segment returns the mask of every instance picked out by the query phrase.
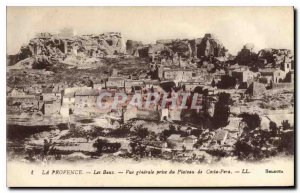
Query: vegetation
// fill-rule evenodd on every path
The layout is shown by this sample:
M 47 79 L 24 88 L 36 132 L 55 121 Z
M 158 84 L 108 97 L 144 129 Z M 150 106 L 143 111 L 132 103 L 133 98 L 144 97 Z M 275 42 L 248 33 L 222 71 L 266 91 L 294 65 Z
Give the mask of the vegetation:
M 224 92 L 219 94 L 219 99 L 217 103 L 215 104 L 215 108 L 213 118 L 213 122 L 215 129 L 222 127 L 224 127 L 228 125 L 229 124 L 228 120 L 230 113 L 230 109 L 229 105 L 230 101 L 230 94 Z
M 244 129 L 244 132 L 240 138 L 237 142 L 235 146 L 235 153 L 239 159 L 248 160 L 258 160 L 272 156 L 274 156 L 280 153 L 293 154 L 294 148 L 294 131 L 290 129 L 288 132 L 281 127 L 278 127 L 275 123 L 271 121 L 269 126 L 269 130 L 264 130 L 260 128 L 260 121 L 256 114 L 253 115 L 249 114 L 243 114 L 243 119 L 247 125 Z M 282 126 L 287 127 L 287 121 L 282 122 Z
M 120 143 L 109 143 L 107 140 L 103 139 L 97 139 L 93 145 L 94 148 L 96 148 L 96 154 L 100 155 L 105 152 L 108 153 L 110 153 L 118 151 L 120 149 L 121 145 Z

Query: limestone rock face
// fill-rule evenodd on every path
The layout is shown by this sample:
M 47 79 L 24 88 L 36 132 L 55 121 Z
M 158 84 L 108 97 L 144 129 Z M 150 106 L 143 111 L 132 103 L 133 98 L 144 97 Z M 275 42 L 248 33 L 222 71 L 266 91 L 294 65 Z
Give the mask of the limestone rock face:
M 105 33 L 98 36 L 94 36 L 94 39 L 97 41 L 98 45 L 98 49 L 104 53 L 108 55 L 114 55 L 119 54 L 124 52 L 121 33 L 115 32 L 108 32 L 110 33 Z
M 122 33 L 114 32 L 108 32 L 110 33 L 105 33 L 98 35 L 87 35 L 79 36 L 76 38 L 71 39 L 73 40 L 68 40 L 68 52 L 70 52 L 76 55 L 80 53 L 89 57 L 104 57 L 108 55 L 116 55 L 124 52 L 123 40 L 121 34 Z
M 126 45 L 126 54 L 132 55 L 136 55 L 134 54 L 138 53 L 138 49 L 142 46 L 143 46 L 142 42 L 141 41 L 127 40 Z
M 219 40 L 215 38 L 215 36 L 211 34 L 205 34 L 204 38 L 200 40 L 199 39 L 197 43 L 196 41 L 197 52 L 197 56 L 198 58 L 205 57 L 211 57 L 209 56 L 218 57 L 225 56 L 227 51 L 227 50 Z
M 193 57 L 200 58 L 217 57 L 226 56 L 228 51 L 223 45 L 220 41 L 211 34 L 207 34 L 203 37 L 205 38 L 187 39 L 168 39 L 158 40 L 157 39 L 156 44 L 153 44 L 149 45 L 149 56 L 150 58 L 153 54 L 157 56 L 158 55 L 163 56 L 172 57 L 175 55 L 179 57 L 187 59 Z
M 16 55 L 10 56 L 11 60 L 8 65 L 10 66 L 13 65 L 17 64 L 16 67 L 21 69 L 23 65 L 25 69 L 29 67 L 34 68 L 42 68 L 54 63 L 63 58 L 66 51 L 66 46 L 65 42 L 61 39 L 54 38 L 52 37 L 46 38 L 42 37 L 44 38 L 32 38 L 28 44 L 21 47 L 19 52 Z
M 258 62 L 263 66 L 270 64 L 274 67 L 280 67 L 280 65 L 288 60 L 294 61 L 293 55 L 291 52 L 291 50 L 285 49 L 281 49 L 265 48 L 267 49 L 263 49 L 258 52 Z
M 81 59 L 85 60 L 89 58 L 99 58 L 107 56 L 113 56 L 124 53 L 124 48 L 123 41 L 121 33 L 117 32 L 110 32 L 97 35 L 67 36 L 53 35 L 49 33 L 41 33 L 36 37 L 30 40 L 28 44 L 21 47 L 19 52 L 14 55 L 9 55 L 7 63 L 10 66 L 18 63 L 20 68 L 23 63 L 20 61 L 27 59 L 25 63 L 27 64 L 30 61 L 32 67 L 38 67 L 38 68 L 59 62 L 63 62 L 65 60 L 69 57 L 75 57 L 75 59 L 81 60 Z M 31 60 L 27 60 L 30 58 L 34 58 Z M 41 64 L 45 61 L 45 65 Z
M 149 51 L 148 53 L 150 58 L 153 55 L 158 55 L 161 57 L 173 57 L 174 55 L 178 55 L 178 57 L 187 58 L 191 57 L 192 55 L 192 49 L 190 44 L 188 40 L 170 39 L 172 40 L 158 40 L 156 43 L 156 44 L 149 45 Z

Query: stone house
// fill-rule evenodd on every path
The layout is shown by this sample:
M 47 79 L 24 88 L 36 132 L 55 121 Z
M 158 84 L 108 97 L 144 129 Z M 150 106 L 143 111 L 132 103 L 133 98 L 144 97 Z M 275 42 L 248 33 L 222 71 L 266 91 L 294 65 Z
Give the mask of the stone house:
M 179 86 L 184 87 L 185 87 L 185 90 L 188 91 L 192 91 L 198 86 L 204 86 L 203 83 L 204 82 L 198 81 L 194 81 L 190 80 L 188 81 L 183 81 L 178 83 Z
M 61 101 L 62 99 L 62 93 L 61 91 L 57 91 L 56 89 L 56 91 L 51 88 L 47 88 L 45 89 L 44 89 L 42 94 L 43 100 L 44 101 L 51 101 L 56 100 Z
M 124 78 L 120 77 L 111 77 L 106 81 L 105 85 L 107 89 L 112 88 L 122 88 L 123 90 L 125 82 Z
M 94 107 L 92 108 L 97 107 L 97 97 L 99 96 L 99 92 L 97 90 L 89 89 L 83 89 L 76 92 L 75 93 L 75 108 L 79 108 Z
M 253 84 L 252 82 L 248 88 L 247 87 L 246 94 L 250 94 L 248 95 L 255 97 L 261 96 L 266 92 L 266 88 L 265 84 L 257 82 L 253 82 Z
M 282 82 L 285 78 L 286 76 L 286 72 L 282 70 L 278 69 L 262 69 L 260 70 L 259 71 L 259 72 L 261 76 L 261 77 L 265 77 L 267 76 L 272 77 L 272 82 L 274 83 L 278 83 Z
M 172 149 L 180 150 L 182 149 L 183 141 L 180 134 L 174 134 L 170 135 L 167 139 L 168 147 L 170 147 Z
M 126 94 L 127 93 L 128 93 L 132 91 L 133 89 L 133 87 L 138 86 L 142 86 L 142 87 L 144 86 L 144 82 L 140 80 L 125 80 L 124 85 Z
M 169 109 L 165 108 L 164 109 L 160 109 L 159 113 L 160 117 L 160 121 L 167 120 L 169 120 L 170 116 L 169 113 Z
M 228 137 L 228 133 L 230 133 L 226 130 L 222 129 L 218 129 L 215 134 L 213 138 L 214 139 L 212 140 L 217 142 L 217 144 L 221 145 L 225 144 L 226 141 Z
M 39 102 L 38 97 L 37 97 L 34 95 L 21 95 L 23 96 L 12 97 L 8 97 L 7 100 L 7 105 L 10 106 L 16 106 L 20 109 L 25 110 L 30 110 L 28 109 L 35 110 L 39 110 Z
M 237 69 L 233 71 L 232 70 L 232 74 L 231 72 L 232 77 L 236 78 L 240 83 L 245 82 L 249 81 L 247 80 L 252 80 L 254 77 L 254 73 L 252 72 L 248 69 L 245 70 Z
M 272 80 L 272 76 L 262 76 L 264 77 L 260 77 L 258 81 L 260 82 L 258 83 L 269 84 L 270 84 Z
M 194 146 L 197 141 L 197 137 L 193 135 L 189 135 L 191 136 L 184 137 L 183 140 L 183 145 L 186 149 L 187 150 L 193 150 L 194 148 Z
M 93 85 L 93 89 L 96 90 L 100 90 L 104 88 L 105 88 L 105 82 L 104 81 L 100 81 L 98 82 L 94 82 Z
M 62 105 L 65 106 L 69 107 L 73 107 L 75 103 L 75 94 L 74 92 L 72 93 L 68 93 L 63 95 L 62 100 Z
M 55 101 L 56 100 L 52 101 L 45 101 L 44 103 L 43 112 L 45 116 L 50 116 L 55 114 L 59 114 L 60 113 L 61 103 L 59 101 Z
M 163 76 L 164 79 L 169 80 L 185 80 L 192 79 L 193 77 L 193 75 L 194 71 L 189 69 L 164 69 Z
M 23 87 L 16 87 L 12 89 L 11 90 L 8 95 L 12 97 L 25 96 L 26 94 Z
M 25 88 L 24 87 L 25 92 L 27 92 L 29 94 L 41 94 L 43 91 L 42 85 L 40 84 L 32 84 L 34 85 L 30 85 Z
M 286 81 L 290 83 L 294 83 L 294 70 L 289 72 L 288 72 L 286 76 Z
M 284 58 L 284 62 L 282 63 L 280 67 L 282 68 L 279 68 L 283 71 L 287 73 L 291 71 L 291 70 L 295 70 L 293 69 L 292 60 L 286 56 Z
M 179 134 L 173 134 L 167 138 L 167 142 L 169 147 L 172 149 L 177 150 L 181 150 L 185 149 L 188 150 L 192 150 L 194 149 L 194 145 L 197 141 L 197 137 L 193 135 L 192 135 L 185 137 L 181 137 L 181 135 Z
M 152 89 L 156 89 L 160 87 L 160 82 L 157 80 L 145 80 L 144 82 L 145 88 L 149 89 L 154 88 Z

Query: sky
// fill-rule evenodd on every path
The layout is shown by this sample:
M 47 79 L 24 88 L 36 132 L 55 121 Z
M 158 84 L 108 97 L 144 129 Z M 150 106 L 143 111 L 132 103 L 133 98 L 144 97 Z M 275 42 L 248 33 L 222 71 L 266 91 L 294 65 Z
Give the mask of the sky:
M 125 42 L 128 39 L 143 41 L 143 43 L 155 43 L 156 39 L 185 38 L 199 38 L 203 37 L 205 33 L 212 33 L 221 41 L 231 54 L 235 54 L 247 43 L 253 43 L 255 51 L 265 48 L 285 48 L 293 50 L 294 44 L 294 15 L 292 7 L 7 7 L 7 54 L 13 54 L 17 53 L 22 45 L 27 44 L 34 35 L 39 32 L 57 32 L 66 27 L 74 29 L 78 35 L 95 33 L 98 34 L 105 32 L 121 32 Z

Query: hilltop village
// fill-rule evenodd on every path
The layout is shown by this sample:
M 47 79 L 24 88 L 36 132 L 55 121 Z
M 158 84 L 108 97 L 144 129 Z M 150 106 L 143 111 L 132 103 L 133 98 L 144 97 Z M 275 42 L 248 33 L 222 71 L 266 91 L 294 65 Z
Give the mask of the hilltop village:
M 202 37 L 194 39 L 167 39 L 157 40 L 155 44 L 144 44 L 140 41 L 130 40 L 124 41 L 121 33 L 115 32 L 77 36 L 68 28 L 59 33 L 39 33 L 26 45 L 22 46 L 17 54 L 7 56 L 7 113 L 8 137 L 17 136 L 24 140 L 21 147 L 12 142 L 11 147 L 12 152 L 23 152 L 13 156 L 23 156 L 26 160 L 67 159 L 75 156 L 85 159 L 107 156 L 139 159 L 144 158 L 158 158 L 189 162 L 210 162 L 221 157 L 231 156 L 240 159 L 256 160 L 278 155 L 293 155 L 294 115 L 294 56 L 292 50 L 266 48 L 254 53 L 254 45 L 250 43 L 243 46 L 236 56 L 230 54 L 224 45 L 212 34 L 206 34 Z M 191 97 L 197 94 L 198 98 L 197 102 L 202 108 L 196 110 L 189 108 L 191 98 L 187 98 L 187 109 L 171 108 L 171 105 L 162 106 L 160 100 L 149 109 L 141 105 L 121 105 L 116 109 L 100 109 L 97 103 L 100 92 L 111 92 L 111 98 L 104 98 L 102 102 L 109 106 L 113 101 L 116 92 L 125 92 L 129 101 L 137 92 L 145 101 L 148 93 L 168 94 L 169 98 L 179 93 L 185 93 Z M 179 97 L 174 103 L 179 104 L 183 99 Z M 25 135 L 15 135 L 20 132 Z

